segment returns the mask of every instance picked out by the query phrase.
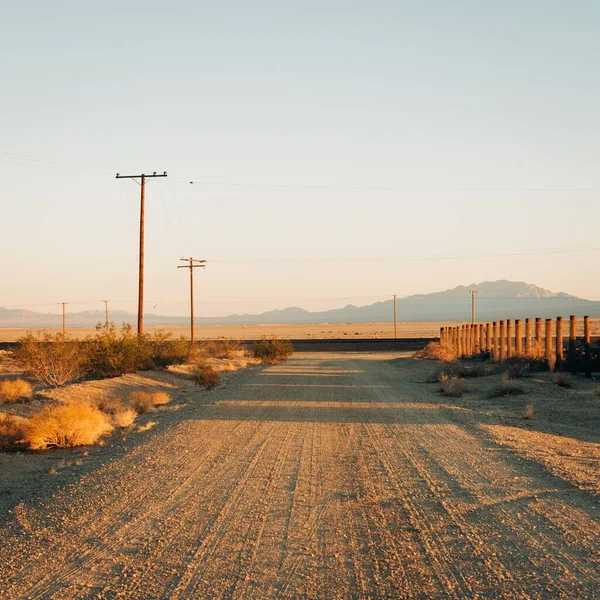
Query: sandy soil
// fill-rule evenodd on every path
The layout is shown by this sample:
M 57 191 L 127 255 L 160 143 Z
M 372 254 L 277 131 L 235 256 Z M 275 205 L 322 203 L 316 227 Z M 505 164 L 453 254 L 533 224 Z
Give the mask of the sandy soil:
M 141 384 L 137 377 L 149 378 L 143 385 L 173 385 L 176 398 L 169 410 L 150 416 L 158 425 L 147 431 L 112 437 L 104 448 L 44 454 L 47 471 L 55 461 L 79 461 L 30 483 L 26 497 L 2 483 L 0 495 L 5 518 L 0 522 L 0 598 L 89 598 L 591 598 L 600 596 L 600 509 L 599 400 L 582 379 L 574 390 L 560 390 L 541 377 L 527 380 L 528 396 L 494 401 L 484 398 L 492 377 L 470 382 L 471 390 L 463 399 L 451 400 L 438 395 L 435 384 L 424 383 L 436 365 L 390 354 L 312 354 L 296 355 L 282 365 L 250 368 L 232 375 L 222 387 L 207 393 L 172 374 L 147 374 L 107 381 L 102 385 Z M 19 467 L 25 455 L 3 455 L 2 474 Z M 526 403 L 537 405 L 533 417 L 524 419 Z
M 302 339 L 313 338 L 322 339 L 341 338 L 350 336 L 360 338 L 392 338 L 394 333 L 392 323 L 337 323 L 335 324 L 319 324 L 297 325 L 292 324 L 219 326 L 196 326 L 195 331 L 195 339 L 213 339 L 221 337 L 236 339 L 259 339 L 263 336 L 275 335 L 281 338 L 290 339 Z M 397 323 L 399 337 L 418 338 L 439 336 L 440 327 L 451 324 L 444 322 L 431 322 L 415 323 Z M 13 341 L 25 335 L 28 330 L 24 328 L 0 328 L 0 341 Z M 151 333 L 157 330 L 163 330 L 171 333 L 176 337 L 181 335 L 189 336 L 189 326 L 176 327 L 146 327 L 145 332 Z M 69 333 L 75 337 L 80 338 L 95 334 L 95 328 L 68 328 Z M 59 330 L 45 329 L 49 331 L 59 332 Z

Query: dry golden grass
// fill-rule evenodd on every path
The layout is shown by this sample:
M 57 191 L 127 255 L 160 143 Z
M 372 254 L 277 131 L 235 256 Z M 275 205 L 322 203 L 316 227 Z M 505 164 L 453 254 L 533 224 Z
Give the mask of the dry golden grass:
M 444 396 L 456 398 L 462 397 L 465 391 L 465 380 L 459 377 L 451 376 L 441 376 L 439 380 L 439 390 Z
M 132 408 L 123 408 L 113 413 L 112 417 L 114 424 L 121 428 L 125 428 L 131 426 L 137 416 L 136 410 Z
M 13 380 L 4 380 L 0 382 L 0 404 L 5 403 L 14 403 L 31 399 L 33 395 L 33 389 L 30 383 L 22 379 L 15 379 Z
M 145 414 L 153 412 L 156 410 L 156 406 L 163 405 L 169 402 L 171 398 L 166 392 L 155 392 L 153 393 L 141 391 L 135 391 L 130 394 L 129 401 L 130 406 L 140 414 Z
M 115 397 L 108 396 L 98 399 L 96 402 L 97 407 L 102 411 L 108 414 L 114 414 L 124 409 L 125 407 L 123 403 L 122 399 Z
M 54 447 L 70 447 L 94 444 L 102 437 L 112 431 L 113 427 L 110 421 L 110 417 L 101 411 L 93 404 L 86 402 L 76 402 L 68 404 L 48 407 L 31 417 L 25 427 L 25 440 L 31 450 L 43 450 Z
M 14 415 L 0 413 L 0 448 L 7 449 L 14 449 L 19 447 L 19 445 L 24 445 L 25 433 L 25 427 L 28 421 L 27 419 Z
M 434 360 L 448 362 L 456 359 L 456 354 L 454 350 L 450 345 L 442 344 L 438 342 L 430 342 L 423 348 L 413 354 L 413 358 L 428 360 Z

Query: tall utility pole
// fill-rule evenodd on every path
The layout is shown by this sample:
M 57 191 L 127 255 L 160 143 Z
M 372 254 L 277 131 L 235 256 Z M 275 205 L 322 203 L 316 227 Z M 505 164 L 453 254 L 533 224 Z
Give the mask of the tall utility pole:
M 65 306 L 69 303 L 67 302 L 60 302 L 59 304 L 63 305 L 62 306 L 62 332 L 63 338 L 66 334 L 66 323 Z
M 206 260 L 196 259 L 190 257 L 188 258 L 183 258 L 179 259 L 190 264 L 177 266 L 180 268 L 189 268 L 190 272 L 190 328 L 191 348 L 193 348 L 194 342 L 194 298 L 193 275 L 193 269 L 198 267 L 202 268 L 206 268 Z
M 471 322 L 473 326 L 475 323 L 475 296 L 478 292 L 476 290 L 472 290 L 470 291 L 471 295 L 471 318 L 472 316 Z
M 145 184 L 147 178 L 167 177 L 167 172 L 165 171 L 161 174 L 154 172 L 150 175 L 145 174 L 128 176 L 123 176 L 118 173 L 116 175 L 116 179 L 127 178 L 135 180 L 140 185 L 141 189 L 140 220 L 139 258 L 139 271 L 138 294 L 138 315 L 137 332 L 139 338 L 143 333 L 143 294 L 144 272 L 144 224 L 145 202 Z M 140 182 L 137 181 L 139 178 Z
M 105 326 L 108 331 L 109 328 L 108 307 L 109 300 L 104 300 L 105 308 Z
M 396 300 L 397 296 L 395 293 L 393 296 L 393 300 L 394 320 L 394 339 L 398 338 L 397 337 L 397 329 L 396 310 Z

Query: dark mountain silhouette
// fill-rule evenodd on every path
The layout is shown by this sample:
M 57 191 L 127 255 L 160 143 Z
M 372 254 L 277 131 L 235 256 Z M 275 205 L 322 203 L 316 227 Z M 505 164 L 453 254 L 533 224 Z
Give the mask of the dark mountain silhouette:
M 555 293 L 528 283 L 502 280 L 462 286 L 435 293 L 414 295 L 397 300 L 398 321 L 470 321 L 471 309 L 470 290 L 476 290 L 476 316 L 479 321 L 533 317 L 552 318 L 574 314 L 600 318 L 600 302 L 590 301 L 562 292 Z M 305 323 L 331 323 L 388 322 L 392 320 L 393 310 L 392 299 L 364 306 L 348 305 L 338 309 L 316 312 L 297 307 L 269 311 L 258 314 L 235 314 L 224 317 L 206 318 L 196 318 L 198 325 L 234 324 Z M 44 314 L 26 310 L 0 308 L 0 327 L 58 327 L 61 323 L 62 315 L 50 313 Z M 106 319 L 103 310 L 67 313 L 68 326 L 91 327 Z M 189 317 L 169 317 L 146 313 L 143 320 L 149 326 L 187 325 Z M 109 318 L 119 326 L 124 321 L 135 325 L 136 317 L 133 312 L 110 310 Z

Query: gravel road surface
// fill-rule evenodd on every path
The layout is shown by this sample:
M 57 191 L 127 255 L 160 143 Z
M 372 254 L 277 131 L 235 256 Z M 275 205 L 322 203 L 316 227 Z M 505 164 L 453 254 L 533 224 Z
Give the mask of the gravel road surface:
M 477 413 L 461 408 L 423 384 L 428 365 L 383 354 L 298 354 L 283 364 L 239 372 L 223 388 L 208 392 L 187 391 L 188 404 L 170 414 L 169 425 L 140 437 L 141 442 L 45 498 L 20 504 L 0 527 L 0 598 L 71 599 L 94 598 L 258 599 L 343 598 L 600 598 L 600 503 L 597 495 L 553 474 L 544 465 L 496 442 Z

